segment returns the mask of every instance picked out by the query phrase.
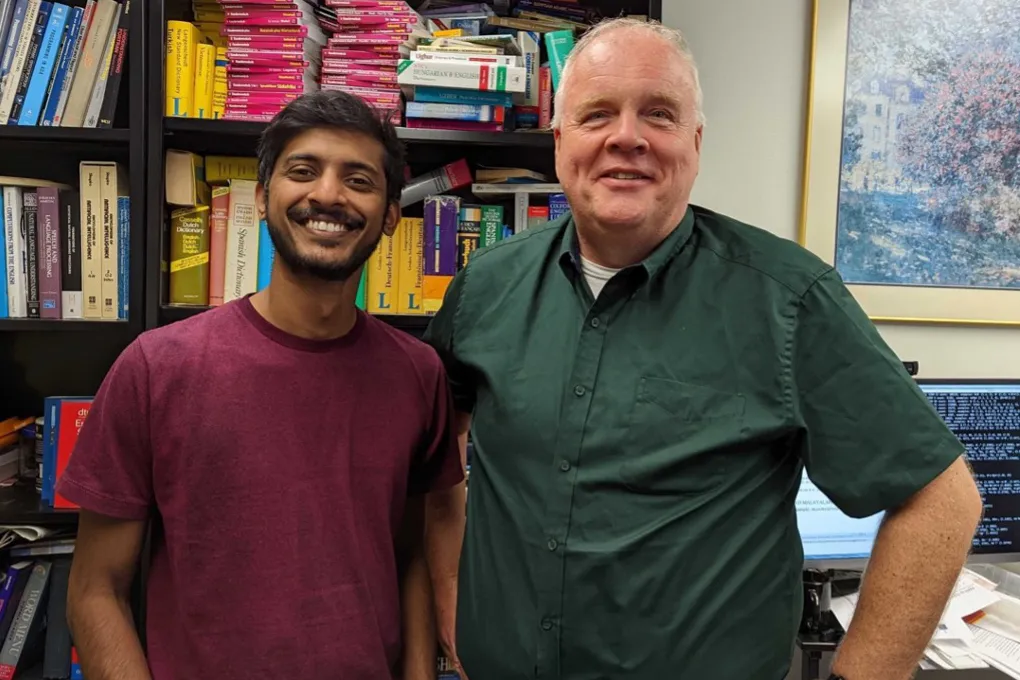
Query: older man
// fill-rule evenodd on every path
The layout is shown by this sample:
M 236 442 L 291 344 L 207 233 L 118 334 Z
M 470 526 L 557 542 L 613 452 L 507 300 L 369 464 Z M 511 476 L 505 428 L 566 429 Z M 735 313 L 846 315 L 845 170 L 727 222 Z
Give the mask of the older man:
M 802 553 L 793 512 L 803 470 L 847 514 L 860 517 L 887 510 L 854 620 L 832 668 L 848 680 L 899 680 L 912 674 L 967 554 L 982 503 L 956 441 L 830 267 L 795 244 L 687 202 L 698 170 L 703 127 L 697 70 L 680 34 L 658 24 L 616 19 L 590 30 L 570 55 L 556 99 L 556 166 L 573 214 L 477 253 L 455 281 L 427 336 L 446 361 L 464 434 L 469 420 L 475 448 L 454 640 L 451 619 L 446 616 L 441 634 L 472 680 L 535 678 L 666 680 L 779 680 L 787 673 L 801 610 Z

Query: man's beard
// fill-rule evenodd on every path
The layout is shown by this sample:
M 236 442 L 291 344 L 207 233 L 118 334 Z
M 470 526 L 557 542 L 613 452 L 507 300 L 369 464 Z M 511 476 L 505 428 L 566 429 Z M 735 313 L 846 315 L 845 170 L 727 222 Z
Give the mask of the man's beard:
M 375 239 L 360 241 L 351 255 L 345 260 L 322 261 L 305 257 L 299 253 L 292 234 L 277 228 L 267 213 L 266 218 L 268 231 L 277 255 L 292 273 L 299 276 L 306 276 L 324 281 L 335 282 L 345 281 L 357 273 L 374 251 L 382 236 L 381 229 Z

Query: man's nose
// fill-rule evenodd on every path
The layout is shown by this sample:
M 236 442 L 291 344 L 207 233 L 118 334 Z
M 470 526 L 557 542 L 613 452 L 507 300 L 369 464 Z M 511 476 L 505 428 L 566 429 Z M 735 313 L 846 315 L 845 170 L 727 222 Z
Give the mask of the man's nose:
M 645 137 L 639 116 L 634 113 L 627 112 L 619 114 L 613 124 L 613 128 L 606 143 L 614 150 L 624 152 L 643 151 L 647 149 L 648 143 Z
M 342 179 L 333 173 L 321 173 L 315 180 L 307 196 L 309 201 L 317 203 L 321 205 L 328 206 L 339 204 L 343 205 L 347 203 L 347 199 L 344 185 Z

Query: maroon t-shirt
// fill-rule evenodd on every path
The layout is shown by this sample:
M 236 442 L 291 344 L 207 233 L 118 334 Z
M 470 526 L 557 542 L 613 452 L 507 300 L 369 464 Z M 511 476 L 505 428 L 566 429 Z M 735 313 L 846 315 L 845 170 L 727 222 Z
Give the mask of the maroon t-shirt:
M 402 647 L 398 574 L 394 544 L 408 496 L 452 486 L 463 478 L 443 366 L 429 346 L 361 312 L 351 333 L 337 340 L 315 341 L 288 335 L 261 318 L 246 298 L 138 337 L 118 358 L 98 392 L 58 491 L 84 508 L 115 517 L 141 519 L 159 513 L 147 593 L 147 646 L 153 680 L 280 678 L 390 678 Z

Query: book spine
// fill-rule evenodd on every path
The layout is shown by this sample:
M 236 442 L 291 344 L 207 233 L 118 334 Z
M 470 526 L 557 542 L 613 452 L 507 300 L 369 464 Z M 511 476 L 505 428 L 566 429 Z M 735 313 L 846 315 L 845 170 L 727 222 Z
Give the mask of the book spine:
M 418 86 L 414 87 L 414 101 L 425 102 L 496 105 L 508 107 L 513 106 L 513 99 L 511 94 L 498 92 L 484 91 L 461 90 L 439 87 Z
M 26 18 L 28 7 L 28 0 L 18 0 L 13 12 L 0 66 L 0 100 L 6 91 L 7 83 L 11 81 L 10 74 L 17 48 L 20 43 L 20 38 Z
M 424 271 L 423 253 L 424 249 L 424 226 L 422 218 L 403 218 L 398 228 L 399 247 L 397 252 L 398 264 L 397 284 L 398 290 L 397 314 L 423 314 L 422 291 Z
M 8 298 L 8 284 L 9 262 L 8 254 L 6 245 L 8 241 L 7 235 L 7 231 L 4 225 L 3 191 L 0 189 L 0 319 L 5 318 L 9 318 L 10 314 Z M 2 613 L 2 605 L 0 605 L 0 613 Z
M 51 187 L 41 187 L 37 190 L 38 198 L 39 282 L 40 318 L 61 319 L 61 262 L 60 258 L 61 242 L 59 225 L 60 221 L 59 190 Z
M 214 76 L 216 49 L 212 44 L 198 44 L 195 68 L 194 100 L 195 104 L 194 117 L 205 119 L 213 119 Z
M 539 94 L 538 125 L 541 130 L 547 128 L 551 125 L 554 94 L 552 84 L 551 68 L 546 65 L 540 67 Z
M 119 196 L 117 200 L 118 216 L 117 224 L 118 236 L 118 286 L 119 309 L 118 319 L 123 320 L 128 320 L 130 281 L 130 196 Z
M 194 99 L 195 63 L 197 52 L 198 32 L 196 27 L 189 22 L 179 21 L 167 21 L 165 116 L 188 117 L 193 116 Z
M 460 198 L 455 196 L 431 196 L 425 199 L 424 208 L 424 258 L 423 305 L 426 314 L 435 314 L 440 307 L 448 285 L 456 271 L 456 254 L 457 250 L 456 237 L 460 206 Z
M 52 122 L 53 126 L 60 126 L 67 103 L 81 60 L 81 54 L 91 26 L 95 11 L 96 0 L 88 0 L 82 13 L 81 22 L 61 89 Z
M 26 301 L 28 318 L 40 318 L 39 294 L 38 207 L 38 194 L 34 191 L 25 191 L 23 195 L 23 236 L 27 257 L 27 288 Z
M 8 96 L 5 94 L 2 102 L 3 114 L 0 119 L 8 124 L 16 124 L 21 110 L 37 57 L 48 17 L 52 7 L 51 3 L 45 0 L 40 3 L 33 27 L 29 34 L 29 40 L 26 53 L 20 63 L 16 61 L 16 68 L 19 74 L 16 87 L 12 92 L 12 97 L 9 108 L 6 104 Z
M 442 87 L 467 90 L 523 93 L 525 84 L 525 72 L 523 68 L 471 62 L 414 61 L 409 59 L 402 59 L 397 63 L 398 81 L 401 85 Z
M 567 58 L 574 45 L 573 30 L 561 30 L 544 33 L 544 40 L 551 73 L 552 91 L 555 92 L 558 87 L 563 68 Z
M 82 25 L 83 9 L 78 7 L 72 7 L 67 22 L 67 28 L 61 46 L 51 84 L 43 109 L 41 125 L 46 126 L 52 126 L 57 113 L 59 103 L 63 95 L 67 76 L 78 41 Z
M 481 227 L 480 232 L 479 249 L 492 245 L 498 241 L 502 240 L 503 226 L 503 207 L 500 205 L 483 205 L 481 208 Z
M 116 43 L 118 18 L 122 10 L 122 6 L 118 4 L 114 11 L 113 18 L 106 35 L 105 41 L 101 43 L 100 61 L 94 82 L 88 95 L 82 126 L 89 128 L 97 127 L 103 100 L 113 59 L 114 50 Z
M 170 234 L 169 303 L 174 304 L 197 305 L 209 305 L 209 253 L 210 237 L 208 220 L 209 214 L 209 206 L 196 206 L 175 210 L 170 216 Z
M 261 290 L 267 287 L 270 283 L 275 252 L 274 246 L 269 233 L 267 220 L 263 219 L 259 221 L 258 262 L 256 290 Z
M 27 283 L 26 260 L 22 223 L 23 201 L 21 187 L 9 187 L 4 187 L 4 226 L 6 234 L 7 267 L 8 313 L 11 318 L 27 318 Z
M 108 78 L 101 102 L 98 119 L 97 128 L 108 128 L 112 127 L 117 106 L 127 48 L 130 22 L 130 16 L 131 0 L 124 0 L 118 26 L 113 40 L 113 49 Z
M 238 299 L 257 291 L 257 260 L 259 228 L 255 197 L 255 182 L 244 180 L 232 180 L 230 184 L 230 201 L 225 270 L 224 303 Z
M 367 266 L 367 296 L 368 312 L 375 314 L 392 314 L 396 311 L 397 280 L 398 271 L 395 260 L 395 253 L 396 237 L 383 235 L 369 259 Z
M 82 280 L 81 231 L 80 219 L 81 199 L 79 192 L 74 190 L 60 190 L 58 202 L 61 213 L 61 244 L 62 274 L 61 310 L 63 319 L 81 319 L 83 301 Z
M 117 224 L 118 210 L 117 206 L 118 188 L 117 166 L 113 163 L 99 165 L 100 195 L 100 215 L 99 232 L 100 270 L 101 318 L 115 321 L 118 317 L 119 300 L 118 295 L 118 235 Z
M 223 304 L 224 294 L 224 275 L 225 269 L 230 200 L 230 188 L 226 186 L 217 186 L 212 189 L 210 225 L 210 271 L 209 304 L 215 306 Z
M 101 303 L 102 287 L 101 254 L 99 240 L 99 233 L 102 227 L 102 218 L 100 177 L 99 166 L 83 162 L 80 166 L 81 234 L 82 283 L 83 299 L 83 319 L 102 319 L 102 308 Z
M 116 17 L 120 10 L 120 4 L 103 2 L 97 3 L 88 30 L 74 77 L 70 83 L 70 90 L 67 101 L 61 116 L 61 127 L 82 127 L 91 102 L 95 85 L 104 64 L 110 36 Z
M 46 94 L 50 87 L 54 68 L 62 44 L 65 40 L 65 28 L 69 9 L 66 5 L 54 3 L 43 33 L 35 65 L 31 73 L 21 109 L 17 121 L 17 125 L 33 126 L 38 124 Z
M 50 561 L 38 560 L 33 566 L 6 639 L 0 652 L 0 680 L 12 680 L 25 645 L 29 640 L 31 631 L 38 628 L 37 617 L 40 617 L 39 610 L 43 600 L 51 565 Z
M 409 118 L 426 118 L 463 121 L 486 122 L 495 122 L 502 123 L 505 118 L 505 108 L 497 106 L 430 103 L 417 102 L 411 101 L 406 104 L 405 115 Z

